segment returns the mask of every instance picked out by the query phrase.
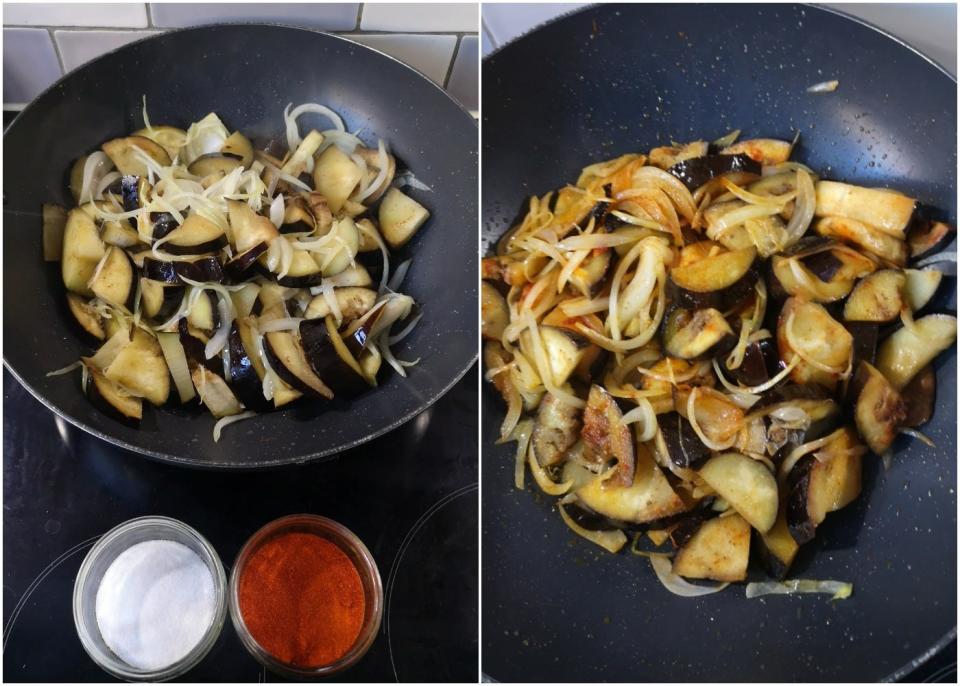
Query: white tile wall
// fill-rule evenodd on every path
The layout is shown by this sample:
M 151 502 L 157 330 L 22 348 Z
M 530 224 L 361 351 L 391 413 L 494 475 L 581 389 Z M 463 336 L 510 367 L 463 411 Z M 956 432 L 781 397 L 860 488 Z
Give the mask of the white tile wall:
M 3 100 L 6 107 L 27 103 L 64 74 L 91 59 L 137 39 L 172 28 L 217 22 L 246 21 L 272 22 L 342 33 L 404 61 L 457 95 L 469 110 L 477 107 L 476 73 L 471 87 L 467 72 L 470 67 L 454 65 L 454 60 L 467 65 L 470 56 L 464 51 L 472 50 L 476 72 L 479 22 L 478 3 L 402 3 L 383 6 L 378 3 L 82 3 L 36 3 L 3 4 Z
M 478 6 L 476 2 L 435 4 L 431 3 L 369 3 L 365 5 L 362 15 L 361 28 L 365 30 L 398 31 L 455 31 L 470 32 L 475 31 L 478 23 Z
M 148 25 L 146 4 L 142 3 L 4 3 L 3 8 L 3 25 L 102 27 L 117 27 L 144 28 Z

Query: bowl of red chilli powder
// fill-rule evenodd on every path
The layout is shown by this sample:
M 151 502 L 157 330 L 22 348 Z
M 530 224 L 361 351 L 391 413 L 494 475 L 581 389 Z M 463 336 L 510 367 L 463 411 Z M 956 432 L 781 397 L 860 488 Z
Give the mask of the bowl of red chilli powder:
M 279 674 L 295 678 L 306 678 L 330 676 L 351 666 L 363 656 L 372 644 L 379 628 L 383 609 L 383 587 L 375 561 L 366 546 L 347 528 L 329 519 L 315 515 L 301 514 L 277 519 L 257 531 L 241 549 L 231 574 L 231 619 L 244 645 L 266 667 Z

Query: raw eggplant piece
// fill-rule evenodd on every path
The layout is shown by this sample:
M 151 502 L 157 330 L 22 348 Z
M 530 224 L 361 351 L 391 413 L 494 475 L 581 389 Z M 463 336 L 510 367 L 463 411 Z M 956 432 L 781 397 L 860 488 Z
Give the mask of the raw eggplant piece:
M 74 293 L 68 292 L 67 297 L 68 306 L 73 316 L 83 329 L 89 334 L 102 341 L 106 339 L 103 318 L 89 303 L 79 296 Z
M 725 341 L 729 343 L 735 342 L 733 331 L 723 316 L 718 310 L 711 308 L 699 310 L 692 312 L 683 308 L 675 308 L 665 317 L 662 327 L 663 348 L 670 356 L 690 360 L 698 358 Z
M 944 222 L 925 220 L 917 220 L 907 230 L 906 239 L 911 258 L 915 259 L 932 251 L 942 249 L 951 241 L 955 233 L 955 227 Z
M 658 416 L 659 429 L 663 439 L 668 458 L 678 467 L 683 469 L 697 466 L 710 457 L 711 452 L 700 440 L 686 419 L 676 412 L 671 412 Z
M 820 450 L 827 453 L 823 462 L 810 453 L 799 459 L 789 474 L 787 482 L 787 508 L 786 513 L 788 528 L 795 541 L 801 545 L 813 539 L 817 527 L 825 518 L 828 513 L 839 509 L 856 499 L 861 489 L 861 452 L 856 449 L 859 445 L 852 429 L 846 428 L 835 433 L 836 437 Z
M 360 393 L 368 387 L 368 382 L 361 368 L 336 330 L 332 317 L 328 317 L 322 320 L 303 320 L 299 328 L 301 343 L 307 360 L 314 373 L 337 395 L 350 397 Z
M 896 320 L 904 306 L 904 290 L 907 278 L 901 270 L 886 269 L 873 272 L 859 281 L 845 302 L 843 313 L 844 320 L 862 322 L 888 322 Z
M 622 423 L 622 414 L 613 397 L 601 386 L 594 384 L 590 388 L 586 407 L 583 413 L 583 425 L 581 437 L 589 449 L 594 462 L 605 462 L 609 457 L 617 460 L 617 473 L 610 481 L 609 486 L 629 487 L 634 483 L 635 461 L 634 440 L 630 428 Z
M 936 392 L 936 374 L 931 363 L 921 371 L 900 391 L 900 395 L 906 407 L 906 416 L 902 423 L 904 427 L 916 428 L 921 426 L 930 420 L 934 411 Z
M 756 529 L 762 533 L 769 531 L 776 520 L 779 503 L 778 489 L 776 479 L 764 463 L 738 453 L 730 452 L 714 456 L 698 470 L 699 476 L 708 484 Z
M 75 208 L 68 213 L 63 236 L 63 246 L 61 258 L 61 272 L 67 290 L 92 298 L 93 293 L 88 285 L 106 251 L 106 247 L 101 239 L 94 220 L 81 209 Z
M 751 531 L 749 523 L 739 515 L 716 517 L 704 523 L 685 545 L 675 555 L 672 568 L 673 573 L 686 578 L 705 579 L 730 582 L 743 581 L 746 577 L 750 549 Z
M 931 314 L 916 320 L 913 329 L 900 328 L 882 342 L 877 352 L 876 367 L 891 384 L 894 389 L 898 391 L 909 383 L 911 379 L 932 361 L 939 354 L 955 343 L 957 332 L 957 320 L 953 315 Z
M 916 200 L 898 192 L 883 188 L 868 188 L 832 181 L 820 181 L 816 182 L 816 206 L 815 215 L 819 217 L 846 217 L 863 223 L 901 240 L 905 238 L 905 230 L 913 216 L 916 205 Z
M 133 310 L 135 293 L 134 266 L 124 250 L 115 246 L 111 246 L 88 284 L 91 292 L 105 302 L 116 307 L 125 309 L 129 312 Z
M 906 406 L 898 392 L 892 388 L 884 376 L 873 366 L 865 362 L 860 364 L 853 382 L 854 417 L 858 432 L 869 448 L 877 455 L 882 455 L 890 448 L 907 415 Z
M 676 493 L 646 447 L 640 444 L 637 450 L 634 473 L 629 485 L 621 485 L 617 475 L 594 478 L 576 491 L 577 497 L 593 511 L 612 519 L 635 524 L 652 522 L 686 511 L 687 505 Z
M 682 289 L 699 293 L 722 291 L 732 286 L 743 278 L 749 271 L 756 257 L 756 248 L 729 251 L 701 259 L 683 266 L 676 267 L 670 271 L 670 279 Z
M 761 171 L 761 165 L 745 154 L 736 154 L 732 155 L 706 155 L 681 161 L 666 170 L 681 181 L 692 192 L 714 178 L 732 172 L 745 172 L 760 175 Z
M 540 402 L 531 438 L 535 454 L 541 466 L 547 467 L 563 461 L 566 451 L 578 440 L 581 428 L 580 410 L 559 400 L 548 392 Z
M 125 176 L 130 175 L 142 177 L 148 176 L 148 167 L 141 155 L 145 155 L 162 167 L 170 166 L 172 162 L 170 157 L 162 146 L 148 138 L 140 136 L 129 136 L 124 138 L 119 138 L 108 141 L 101 146 L 102 150 L 113 162 L 121 174 Z
M 249 354 L 240 333 L 239 324 L 235 321 L 231 324 L 231 329 L 228 341 L 230 386 L 236 396 L 245 407 L 258 411 L 264 411 L 270 408 L 270 403 L 264 398 L 261 377 L 254 363 L 254 357 Z
M 163 405 L 169 397 L 170 383 L 169 370 L 157 339 L 142 329 L 134 327 L 130 344 L 122 348 L 113 360 L 103 371 L 104 376 L 132 394 L 145 398 L 155 405 Z
M 755 539 L 757 552 L 762 565 L 770 576 L 777 579 L 785 579 L 799 549 L 799 545 L 791 535 L 787 520 L 785 502 L 780 508 L 775 524 L 769 531 L 763 534 L 756 532 Z
M 234 257 L 223 265 L 223 272 L 230 279 L 235 282 L 240 282 L 248 278 L 250 270 L 255 267 L 258 258 L 266 252 L 268 247 L 267 243 L 259 243 L 245 252 Z
M 179 255 L 200 254 L 217 251 L 227 243 L 225 231 L 213 222 L 198 214 L 190 214 L 181 225 L 166 234 L 167 241 L 161 247 L 169 253 Z M 154 227 L 154 233 L 157 225 L 155 222 Z
M 132 395 L 115 383 L 106 378 L 100 371 L 88 367 L 89 380 L 86 391 L 93 404 L 109 415 L 135 428 L 139 426 L 142 416 L 142 400 Z

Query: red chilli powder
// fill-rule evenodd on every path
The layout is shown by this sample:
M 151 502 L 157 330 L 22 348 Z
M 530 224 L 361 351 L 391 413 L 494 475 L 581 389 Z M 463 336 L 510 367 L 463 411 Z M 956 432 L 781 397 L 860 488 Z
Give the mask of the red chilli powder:
M 319 667 L 333 663 L 347 653 L 356 641 L 364 620 L 365 600 L 361 578 L 354 564 L 336 544 L 311 533 L 291 532 L 272 538 L 255 550 L 248 560 L 239 580 L 239 608 L 247 629 L 261 647 L 282 662 L 304 668 Z

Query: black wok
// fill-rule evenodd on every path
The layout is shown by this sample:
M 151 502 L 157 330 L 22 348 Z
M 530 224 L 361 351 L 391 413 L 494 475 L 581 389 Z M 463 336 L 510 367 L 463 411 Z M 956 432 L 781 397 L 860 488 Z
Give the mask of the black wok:
M 476 355 L 476 306 L 477 128 L 470 115 L 427 78 L 385 55 L 342 38 L 301 29 L 260 25 L 221 25 L 175 31 L 118 49 L 72 72 L 40 96 L 14 121 L 4 136 L 4 363 L 39 400 L 75 425 L 110 442 L 160 460 L 201 467 L 246 468 L 303 462 L 342 451 L 399 426 L 433 403 L 463 375 Z M 139 430 L 125 427 L 96 410 L 80 392 L 78 378 L 44 376 L 89 352 L 67 310 L 58 265 L 46 265 L 40 260 L 40 205 L 45 202 L 69 203 L 64 174 L 73 160 L 109 139 L 141 127 L 141 96 L 146 95 L 152 122 L 184 127 L 215 110 L 230 128 L 261 138 L 283 137 L 283 110 L 287 103 L 320 102 L 340 112 L 350 130 L 359 130 L 366 140 L 386 139 L 399 160 L 434 192 L 410 191 L 432 210 L 432 219 L 398 258 L 415 257 L 403 289 L 423 305 L 424 319 L 398 352 L 402 359 L 422 358 L 406 380 L 394 374 L 353 402 L 323 407 L 306 403 L 229 427 L 216 445 L 211 436 L 214 420 L 207 414 L 152 408 Z
M 513 489 L 513 445 L 494 447 L 503 405 L 492 388 L 483 391 L 483 670 L 494 679 L 506 681 L 865 681 L 900 678 L 956 635 L 956 356 L 952 350 L 939 359 L 937 409 L 928 430 L 938 448 L 898 439 L 891 469 L 885 472 L 877 459 L 866 460 L 863 496 L 853 505 L 830 516 L 800 553 L 791 577 L 852 581 L 855 595 L 839 603 L 812 595 L 746 600 L 742 585 L 699 599 L 677 598 L 661 587 L 644 558 L 609 554 L 570 533 L 548 501 Z M 746 135 L 789 138 L 800 128 L 799 158 L 828 177 L 869 185 L 888 185 L 918 196 L 956 222 L 956 83 L 941 68 L 891 37 L 838 13 L 808 6 L 634 4 L 596 6 L 548 24 L 498 51 L 483 63 L 483 236 L 487 245 L 512 222 L 526 196 L 544 193 L 574 179 L 585 164 L 670 142 L 716 138 L 737 127 Z M 956 312 L 956 280 L 947 278 L 933 309 Z M 805 88 L 835 77 L 841 84 L 834 94 L 811 95 Z

